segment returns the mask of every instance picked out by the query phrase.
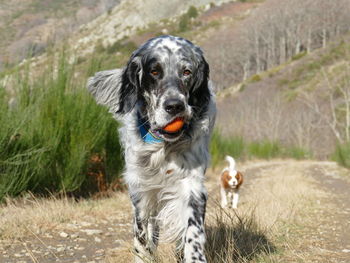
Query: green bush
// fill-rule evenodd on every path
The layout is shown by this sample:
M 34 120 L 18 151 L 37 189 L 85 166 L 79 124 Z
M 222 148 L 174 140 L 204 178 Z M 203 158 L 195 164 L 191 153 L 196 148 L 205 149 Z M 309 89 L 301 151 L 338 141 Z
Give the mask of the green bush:
M 295 61 L 300 59 L 306 55 L 307 53 L 308 52 L 305 51 L 301 52 L 293 56 L 292 55 L 292 60 Z
M 190 21 L 190 20 L 188 16 L 186 15 L 184 15 L 180 17 L 179 26 L 179 32 L 184 32 L 188 30 L 189 30 L 190 26 L 189 27 Z
M 33 82 L 29 81 L 29 73 L 18 73 L 16 77 L 16 105 L 9 107 L 8 98 L 3 88 L 0 89 L 0 199 L 7 195 L 12 196 L 18 195 L 25 191 L 31 191 L 35 193 L 90 191 L 94 179 L 88 173 L 90 165 L 90 157 L 97 154 L 103 158 L 107 182 L 111 182 L 119 176 L 122 168 L 121 151 L 119 144 L 117 130 L 117 122 L 113 120 L 106 109 L 96 104 L 85 88 L 86 78 L 80 83 L 74 79 L 74 68 L 66 62 L 63 54 L 58 66 L 54 66 L 41 77 L 36 78 Z
M 134 42 L 130 41 L 116 41 L 115 43 L 108 47 L 106 51 L 107 51 L 108 54 L 113 54 L 117 52 L 125 53 L 129 55 L 135 50 L 137 49 L 137 45 Z
M 193 19 L 197 17 L 198 16 L 198 12 L 196 8 L 194 6 L 190 6 L 187 12 L 180 17 L 180 19 L 178 29 L 179 32 L 184 32 L 190 30 L 191 26 L 191 19 Z
M 250 79 L 250 83 L 251 81 L 252 83 L 261 81 L 261 76 L 258 74 L 253 75 Z
M 302 148 L 294 146 L 290 147 L 287 147 L 283 148 L 283 155 L 284 157 L 288 157 L 299 160 L 309 158 L 313 157 L 312 156 L 312 154 L 308 151 Z
M 312 157 L 312 154 L 308 151 L 299 147 L 291 146 L 283 146 L 277 142 L 272 142 L 268 140 L 249 142 L 244 141 L 243 137 L 238 136 L 230 137 L 225 137 L 221 135 L 219 130 L 215 130 L 213 133 L 210 146 L 210 150 L 212 161 L 212 166 L 214 167 L 221 163 L 224 159 L 227 154 L 235 158 L 246 159 L 258 158 L 261 159 L 269 159 L 279 157 L 284 158 L 303 159 Z
M 264 159 L 268 159 L 276 157 L 282 153 L 281 148 L 279 144 L 275 142 L 271 142 L 266 140 L 267 141 L 257 142 L 253 142 L 248 145 L 248 155 L 252 157 L 255 157 Z
M 101 41 L 98 41 L 98 42 L 95 47 L 94 50 L 94 52 L 100 54 L 106 52 L 106 49 L 103 45 Z
M 198 12 L 196 8 L 197 7 L 191 6 L 190 6 L 187 12 L 187 16 L 190 18 L 196 18 L 198 16 Z
M 220 163 L 225 157 L 227 155 L 233 156 L 234 158 L 238 158 L 242 156 L 244 152 L 244 148 L 245 146 L 244 141 L 242 137 L 234 137 L 226 138 L 220 135 L 220 133 L 217 129 L 213 133 L 210 146 L 210 149 L 212 161 L 213 168 L 214 167 Z
M 340 165 L 345 167 L 350 168 L 350 143 L 346 143 L 344 144 L 338 144 L 336 147 L 335 151 L 332 156 L 332 159 L 338 163 Z

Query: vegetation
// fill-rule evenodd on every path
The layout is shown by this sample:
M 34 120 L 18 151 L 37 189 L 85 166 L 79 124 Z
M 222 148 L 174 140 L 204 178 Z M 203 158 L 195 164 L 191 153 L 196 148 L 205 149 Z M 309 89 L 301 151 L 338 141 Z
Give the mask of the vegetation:
M 59 41 L 65 39 L 79 30 L 79 26 L 91 21 L 96 17 L 105 12 L 110 12 L 113 7 L 119 4 L 120 0 L 99 0 L 95 1 L 85 0 L 74 0 L 70 1 L 66 0 L 48 0 L 46 1 L 34 0 L 22 1 L 20 5 L 12 1 L 1 1 L 0 36 L 2 41 L 0 43 L 0 71 L 13 66 L 24 59 L 31 56 L 36 56 L 48 50 Z M 39 33 L 46 36 L 41 38 L 34 37 Z
M 254 83 L 255 82 L 259 82 L 261 80 L 261 76 L 258 74 L 256 74 L 252 76 L 249 81 L 250 82 Z
M 346 143 L 344 144 L 338 144 L 336 147 L 334 154 L 332 155 L 332 159 L 342 166 L 347 167 L 345 168 L 350 168 L 350 143 Z
M 39 78 L 31 82 L 28 75 L 29 70 L 16 74 L 16 101 L 11 103 L 3 88 L 0 89 L 0 120 L 1 124 L 0 131 L 0 199 L 7 195 L 14 196 L 26 191 L 43 194 L 50 192 L 71 192 L 83 194 L 96 190 L 96 180 L 100 184 L 108 184 L 118 178 L 122 167 L 121 152 L 118 140 L 117 123 L 111 117 L 107 110 L 97 105 L 84 88 L 85 84 L 74 79 L 74 66 L 68 64 L 63 54 L 58 64 L 52 63 L 51 69 Z M 92 166 L 100 166 L 99 171 L 91 171 Z M 94 178 L 97 173 L 104 178 Z
M 137 45 L 134 42 L 130 41 L 117 41 L 106 49 L 108 54 L 113 54 L 117 52 L 125 53 L 130 54 L 136 49 L 137 49 Z
M 206 247 L 206 255 L 208 262 L 216 263 L 219 262 L 225 263 L 226 262 L 247 262 L 260 257 L 261 258 L 265 255 L 276 253 L 276 248 L 272 242 L 267 237 L 267 231 L 262 228 L 257 222 L 253 211 L 248 211 L 251 213 L 244 215 L 240 215 L 237 213 L 233 214 L 225 211 L 226 210 L 219 210 L 214 216 L 213 224 L 206 227 L 206 234 L 207 238 Z
M 90 173 L 94 162 L 91 158 L 98 156 L 104 184 L 109 185 L 118 178 L 123 165 L 117 131 L 117 125 L 105 108 L 98 106 L 84 88 L 86 81 L 80 81 L 73 77 L 76 71 L 75 66 L 68 64 L 63 53 L 58 63 L 52 63 L 51 67 L 48 72 L 32 82 L 29 77 L 29 69 L 16 73 L 16 100 L 11 102 L 4 89 L 0 88 L 0 120 L 2 124 L 0 128 L 0 199 L 7 195 L 15 196 L 27 191 L 43 194 L 50 192 L 69 192 L 83 194 L 96 190 L 97 184 L 102 183 Z M 305 156 L 305 151 L 301 150 L 292 153 L 276 143 L 264 142 L 245 143 L 242 137 L 224 138 L 215 130 L 212 141 L 211 150 L 214 165 L 218 164 L 223 158 L 227 154 L 240 158 L 270 158 L 278 156 L 300 157 Z M 87 76 L 100 69 L 100 64 L 92 60 L 86 76 L 81 79 L 86 80 Z
M 219 130 L 215 130 L 213 134 L 210 149 L 212 160 L 212 164 L 214 167 L 224 160 L 225 155 L 230 155 L 235 158 L 242 159 L 251 159 L 255 158 L 264 159 L 269 159 L 278 157 L 287 158 L 302 159 L 309 158 L 312 156 L 310 152 L 306 150 L 299 147 L 293 146 L 284 146 L 277 142 L 272 142 L 268 140 L 258 141 L 249 142 L 245 141 L 243 137 L 224 137 L 221 135 Z
M 179 26 L 178 32 L 183 32 L 189 30 L 191 25 L 191 20 L 197 17 L 198 16 L 198 12 L 196 8 L 194 6 L 190 6 L 187 12 L 180 17 Z
M 244 141 L 242 137 L 236 137 L 226 138 L 222 136 L 218 130 L 215 130 L 212 136 L 210 147 L 211 156 L 212 160 L 212 164 L 214 167 L 218 164 L 224 160 L 225 155 L 229 155 L 238 158 L 242 156 L 244 151 L 245 146 Z
M 300 59 L 304 55 L 322 47 L 325 48 L 336 39 L 347 34 L 350 29 L 346 26 L 350 20 L 349 3 L 345 0 L 336 0 L 331 2 L 327 0 L 320 0 L 316 2 L 311 0 L 297 0 L 291 1 L 269 0 L 264 3 L 260 6 L 248 17 L 239 23 L 239 30 L 226 30 L 218 33 L 215 38 L 211 39 L 212 45 L 215 49 L 209 53 L 209 59 L 212 67 L 225 68 L 225 70 L 221 70 L 212 78 L 223 88 L 228 87 L 248 79 L 255 74 L 259 74 L 276 66 L 286 63 L 287 61 Z
M 292 58 L 292 61 L 298 60 L 305 56 L 305 55 L 308 53 L 304 51 L 302 52 L 301 52 L 293 56 L 292 56 L 291 60 Z
M 117 124 L 111 117 L 107 110 L 97 105 L 84 88 L 87 77 L 92 75 L 96 71 L 124 66 L 130 55 L 137 47 L 131 39 L 125 38 L 107 47 L 98 42 L 93 57 L 78 57 L 74 65 L 69 64 L 63 53 L 57 66 L 53 61 L 50 69 L 43 73 L 34 73 L 42 75 L 31 83 L 29 75 L 34 72 L 28 65 L 26 70 L 21 67 L 11 69 L 11 74 L 15 80 L 16 103 L 10 106 L 10 99 L 4 88 L 0 86 L 0 120 L 3 125 L 0 128 L 0 201 L 5 196 L 16 196 L 26 191 L 30 191 L 37 194 L 60 193 L 88 194 L 100 189 L 100 179 L 96 178 L 97 174 L 91 173 L 91 167 L 95 165 L 93 160 L 96 156 L 100 161 L 104 187 L 113 186 L 113 181 L 118 180 L 123 164 L 117 131 Z M 182 16 L 187 18 L 188 23 L 198 15 L 197 9 L 193 6 Z M 10 74 L 8 69 L 3 75 Z M 177 25 L 173 23 L 170 28 Z

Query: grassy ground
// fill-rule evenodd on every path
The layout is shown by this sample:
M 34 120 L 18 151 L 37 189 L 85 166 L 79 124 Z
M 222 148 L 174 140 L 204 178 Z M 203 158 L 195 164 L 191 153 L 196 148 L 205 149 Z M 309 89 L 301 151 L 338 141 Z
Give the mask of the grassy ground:
M 328 191 L 319 186 L 316 179 L 322 174 L 340 174 L 348 171 L 341 170 L 334 163 L 303 161 L 252 161 L 238 164 L 238 168 L 245 173 L 245 181 L 241 194 L 238 210 L 222 210 L 219 205 L 218 170 L 209 172 L 206 185 L 209 191 L 209 199 L 206 217 L 207 249 L 208 262 L 222 263 L 227 262 L 341 262 L 342 254 L 327 244 L 338 244 L 335 237 L 345 231 L 340 229 L 329 235 L 321 234 L 327 232 L 319 229 L 319 217 L 323 217 L 322 227 L 327 228 L 335 219 L 326 215 L 338 210 L 337 204 L 332 201 L 336 193 Z M 0 261 L 6 259 L 6 255 L 23 253 L 23 258 L 27 257 L 28 262 L 51 262 L 55 259 L 59 262 L 81 262 L 90 261 L 114 263 L 132 261 L 131 209 L 126 193 L 117 193 L 114 197 L 95 200 L 83 200 L 78 202 L 68 199 L 37 199 L 29 195 L 25 198 L 17 201 L 10 200 L 0 208 L 0 253 Z M 167 244 L 161 244 L 159 250 L 159 262 L 175 262 L 172 250 L 174 246 Z M 87 235 L 89 229 L 100 230 L 97 234 Z M 328 261 L 321 261 L 326 256 L 331 256 Z M 13 259 L 5 262 L 17 262 Z

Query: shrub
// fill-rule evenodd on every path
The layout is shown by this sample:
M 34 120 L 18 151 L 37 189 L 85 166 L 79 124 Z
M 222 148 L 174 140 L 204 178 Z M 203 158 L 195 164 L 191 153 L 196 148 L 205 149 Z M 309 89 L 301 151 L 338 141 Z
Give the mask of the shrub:
M 84 57 L 79 56 L 76 61 L 76 65 L 77 63 L 78 65 L 83 63 L 86 62 L 87 59 Z
M 350 143 L 346 143 L 344 144 L 338 144 L 336 147 L 335 151 L 332 156 L 332 159 L 338 163 L 340 165 L 345 167 L 350 168 Z
M 188 16 L 186 15 L 184 15 L 180 17 L 179 26 L 179 32 L 184 32 L 188 30 L 189 30 L 189 26 L 190 20 Z
M 290 81 L 289 79 L 280 79 L 278 82 L 278 83 L 280 86 L 284 86 L 288 84 Z
M 18 73 L 16 77 L 17 85 L 17 104 L 10 108 L 8 104 L 8 98 L 1 88 L 0 105 L 0 200 L 6 195 L 15 196 L 25 191 L 31 191 L 35 193 L 62 192 L 89 192 L 96 188 L 96 182 L 89 172 L 91 165 L 91 157 L 97 155 L 101 157 L 101 171 L 107 184 L 118 177 L 122 168 L 121 151 L 118 140 L 117 125 L 105 108 L 97 105 L 85 89 L 85 83 L 79 83 L 73 79 L 74 73 L 74 68 L 66 62 L 63 54 L 56 71 L 54 66 L 40 78 L 36 78 L 33 82 L 29 81 L 29 73 Z
M 300 59 L 306 55 L 308 53 L 305 51 L 303 52 L 301 52 L 293 56 L 292 55 L 292 60 L 295 61 Z
M 223 210 L 221 210 L 212 215 L 213 219 L 210 218 L 213 223 L 206 226 L 206 231 L 207 241 L 205 245 L 206 255 L 208 263 L 247 262 L 266 262 L 253 260 L 275 252 L 276 252 L 276 246 L 268 239 L 268 231 L 261 227 L 258 222 L 255 215 L 255 211 L 248 211 L 244 214 L 240 213 L 229 213 Z
M 210 146 L 210 150 L 212 161 L 212 166 L 215 167 L 223 161 L 226 155 L 229 155 L 235 158 L 246 159 L 256 158 L 265 159 L 269 159 L 279 157 L 284 158 L 303 159 L 312 157 L 312 154 L 308 151 L 302 148 L 294 146 L 283 146 L 277 142 L 272 142 L 268 140 L 249 142 L 244 141 L 243 137 L 238 136 L 228 137 L 224 137 L 221 135 L 219 130 L 215 130 L 213 133 Z
M 216 129 L 213 133 L 210 146 L 210 149 L 212 161 L 213 168 L 214 167 L 222 161 L 226 155 L 229 155 L 235 157 L 233 158 L 238 158 L 242 156 L 244 152 L 244 149 L 245 145 L 242 137 L 234 137 L 226 138 L 221 136 L 219 131 Z
M 299 160 L 309 158 L 313 157 L 312 156 L 312 154 L 308 151 L 302 148 L 294 146 L 290 147 L 287 147 L 283 149 L 283 155 L 286 157 L 288 157 Z
M 190 28 L 191 23 L 191 19 L 193 19 L 197 17 L 198 16 L 198 12 L 196 8 L 194 6 L 190 6 L 187 12 L 180 17 L 179 25 L 178 28 L 179 32 L 184 32 L 189 30 Z
M 250 79 L 250 82 L 254 82 L 252 83 L 257 82 L 261 81 L 261 76 L 258 74 L 253 75 Z
M 198 12 L 196 8 L 197 7 L 191 6 L 190 6 L 187 12 L 187 16 L 190 18 L 196 18 L 198 16 Z
M 98 41 L 98 42 L 95 47 L 94 50 L 95 53 L 103 53 L 107 50 L 106 49 L 103 45 L 101 41 Z
M 257 142 L 253 142 L 248 145 L 248 155 L 252 157 L 256 157 L 264 159 L 268 159 L 276 157 L 281 154 L 281 148 L 279 144 L 275 142 L 271 142 L 266 140 L 267 141 Z
M 115 43 L 108 47 L 106 51 L 107 51 L 108 54 L 112 54 L 118 52 L 130 54 L 135 50 L 137 49 L 137 46 L 134 42 L 130 41 L 116 41 Z

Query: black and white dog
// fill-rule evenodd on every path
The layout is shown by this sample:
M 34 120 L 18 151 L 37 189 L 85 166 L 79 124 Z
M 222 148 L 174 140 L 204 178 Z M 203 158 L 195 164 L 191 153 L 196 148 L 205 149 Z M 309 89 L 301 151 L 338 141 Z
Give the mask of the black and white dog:
M 179 254 L 184 262 L 206 262 L 204 251 L 205 236 L 204 223 L 207 193 L 203 183 L 209 160 L 208 145 L 215 120 L 216 108 L 211 84 L 209 80 L 209 67 L 200 48 L 182 38 L 171 36 L 161 36 L 149 40 L 133 53 L 125 68 L 99 72 L 88 80 L 88 89 L 94 96 L 97 102 L 107 106 L 116 119 L 123 123 L 120 129 L 120 139 L 124 148 L 126 168 L 123 176 L 128 187 L 134 210 L 134 246 L 136 254 L 135 261 L 152 260 L 158 241 L 160 225 L 163 229 L 162 238 L 167 241 L 177 241 Z M 169 132 L 163 128 L 176 119 L 180 119 L 183 124 L 181 129 Z

